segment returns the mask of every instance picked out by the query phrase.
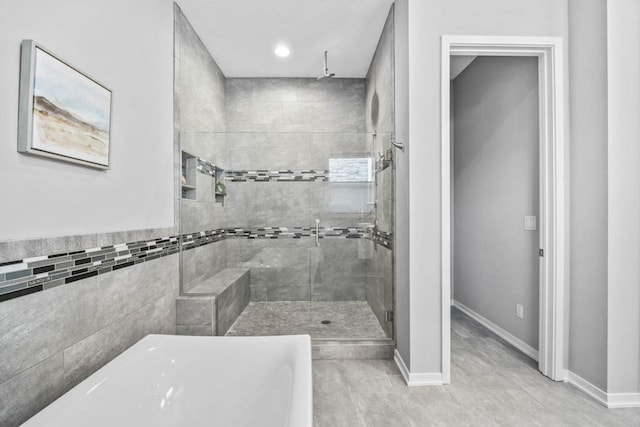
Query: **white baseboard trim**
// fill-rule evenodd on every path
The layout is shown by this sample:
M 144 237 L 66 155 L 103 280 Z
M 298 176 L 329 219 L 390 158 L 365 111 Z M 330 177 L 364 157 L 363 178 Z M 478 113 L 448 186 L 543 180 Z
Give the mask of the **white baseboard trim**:
M 640 408 L 640 393 L 608 393 L 608 399 L 607 408 Z
M 574 386 L 597 401 L 599 403 L 608 408 L 640 408 L 640 393 L 608 393 L 576 374 L 570 371 L 567 371 L 567 381 Z
M 442 373 L 438 372 L 436 373 L 411 373 L 408 369 L 397 349 L 394 352 L 394 360 L 400 371 L 407 385 L 411 387 L 416 386 L 439 385 L 443 385 L 443 380 Z
M 518 338 L 471 309 L 458 301 L 454 300 L 452 305 L 460 310 L 487 328 L 508 342 L 522 352 L 536 361 L 538 361 L 538 351 Z
M 580 390 L 594 399 L 599 403 L 608 408 L 607 399 L 607 393 L 599 388 L 571 371 L 567 371 L 566 380 L 571 384 Z

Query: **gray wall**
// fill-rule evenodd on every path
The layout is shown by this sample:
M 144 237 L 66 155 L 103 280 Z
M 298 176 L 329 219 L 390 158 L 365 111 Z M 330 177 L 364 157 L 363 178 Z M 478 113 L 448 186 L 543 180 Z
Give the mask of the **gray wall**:
M 616 393 L 624 399 L 624 393 L 634 393 L 636 406 L 640 399 L 640 285 L 640 269 L 638 263 L 640 256 L 640 207 L 639 187 L 640 177 L 640 124 L 637 117 L 640 110 L 640 22 L 640 2 L 633 0 L 607 0 L 607 71 L 608 145 L 607 157 L 608 245 L 607 342 L 607 393 Z
M 569 369 L 603 390 L 607 389 L 607 187 L 607 23 L 606 0 L 569 0 L 569 61 L 571 84 L 570 100 L 571 104 L 570 125 L 572 143 L 571 160 L 571 261 Z
M 398 248 L 397 258 L 404 264 L 398 266 L 398 280 L 397 285 L 398 307 L 408 311 L 398 317 L 398 351 L 412 373 L 440 373 L 447 363 L 443 362 L 442 335 L 443 310 L 448 311 L 443 305 L 441 289 L 441 152 L 441 73 L 439 65 L 443 34 L 470 35 L 556 36 L 567 38 L 567 0 L 523 0 L 516 2 L 508 0 L 452 0 L 445 2 L 426 2 L 418 0 L 398 1 L 396 12 L 402 10 L 403 16 L 395 21 L 403 26 L 399 33 L 407 36 L 395 53 L 403 57 L 397 64 L 403 64 L 396 68 L 398 86 L 398 137 L 404 137 L 409 146 L 398 166 L 398 179 L 406 181 L 397 187 L 398 212 L 409 212 L 396 220 L 398 224 L 409 222 L 397 230 L 397 240 L 406 242 L 403 249 Z M 400 273 L 405 267 L 408 274 Z
M 183 259 L 182 262 L 182 274 L 183 292 L 188 292 L 194 287 L 227 267 L 227 245 L 228 241 L 224 240 L 190 249 L 182 252 Z
M 328 170 L 330 158 L 347 157 L 366 157 L 368 153 L 364 132 L 365 120 L 365 82 L 361 79 L 335 79 L 319 81 L 312 79 L 259 79 L 227 79 L 227 169 L 232 170 Z M 358 249 L 358 243 L 344 239 L 322 239 L 320 247 L 316 247 L 312 238 L 260 240 L 228 239 L 228 266 L 251 267 L 252 300 L 348 300 L 365 298 L 366 260 Z M 360 223 L 373 221 L 370 202 L 373 198 L 373 183 L 297 182 L 228 182 L 225 209 L 227 225 L 239 227 L 312 227 L 316 218 L 321 219 L 320 227 L 356 226 Z
M 389 13 L 367 75 L 366 82 L 365 127 L 367 134 L 378 132 L 375 140 L 371 135 L 371 156 L 377 160 L 387 149 L 392 149 L 397 156 L 398 151 L 391 148 L 390 139 L 394 131 L 395 110 L 394 99 L 394 16 L 392 7 Z M 393 323 L 385 321 L 384 311 L 393 310 L 393 261 L 391 249 L 378 245 L 369 264 L 366 297 L 369 304 L 380 323 L 390 336 L 393 336 Z M 375 219 L 379 230 L 394 234 L 394 186 L 395 160 L 387 168 L 376 171 L 375 199 L 376 203 Z
M 178 265 L 177 254 L 0 303 L 0 403 L 0 424 L 4 426 L 16 426 L 24 421 L 149 333 L 175 333 L 175 302 L 178 280 Z M 161 236 L 167 230 L 150 230 L 146 232 L 117 233 L 45 239 L 0 245 L 0 262 L 12 261 L 18 252 L 30 256 L 71 251 L 129 241 L 149 239 L 153 236 Z
M 454 239 L 453 298 L 534 348 L 538 349 L 539 299 L 538 261 L 539 231 L 524 231 L 523 218 L 526 214 L 536 216 L 539 223 L 539 139 L 537 58 L 513 57 L 478 57 L 452 82 L 453 92 L 454 141 L 453 146 Z M 524 306 L 524 319 L 516 318 L 516 303 Z

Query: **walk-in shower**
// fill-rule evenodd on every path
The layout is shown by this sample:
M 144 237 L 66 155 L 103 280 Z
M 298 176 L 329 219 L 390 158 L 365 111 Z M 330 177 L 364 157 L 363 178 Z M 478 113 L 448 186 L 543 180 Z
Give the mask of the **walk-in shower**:
M 179 189 L 176 194 L 182 238 L 181 265 L 181 295 L 203 305 L 212 304 L 212 311 L 225 312 L 224 327 L 210 328 L 185 327 L 182 333 L 224 333 L 228 335 L 260 335 L 311 334 L 317 356 L 391 357 L 394 336 L 393 240 L 394 218 L 394 168 L 391 142 L 394 128 L 393 51 L 393 15 L 390 11 L 366 78 L 335 78 L 324 65 L 324 78 L 232 78 L 224 75 L 178 7 L 176 11 L 176 172 Z M 356 346 L 366 342 L 369 353 Z M 217 292 L 216 300 L 206 295 Z M 202 284 L 216 283 L 208 288 Z

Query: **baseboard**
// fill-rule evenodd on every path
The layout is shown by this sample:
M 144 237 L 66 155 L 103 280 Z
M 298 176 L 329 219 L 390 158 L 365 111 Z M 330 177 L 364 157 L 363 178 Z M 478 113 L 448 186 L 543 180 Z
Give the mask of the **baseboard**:
M 566 377 L 568 382 L 604 406 L 608 408 L 608 400 L 607 393 L 578 375 L 568 370 Z
M 608 393 L 608 399 L 607 408 L 640 408 L 640 393 Z
M 568 370 L 567 375 L 567 381 L 574 386 L 607 408 L 640 408 L 640 393 L 608 393 L 576 374 Z
M 454 300 L 452 305 L 472 318 L 499 336 L 519 350 L 536 361 L 538 361 L 538 351 L 518 338 L 471 309 L 458 301 Z
M 439 385 L 443 385 L 443 380 L 442 373 L 439 372 L 435 373 L 411 373 L 408 369 L 397 349 L 394 351 L 394 359 L 407 385 L 411 387 L 416 386 Z

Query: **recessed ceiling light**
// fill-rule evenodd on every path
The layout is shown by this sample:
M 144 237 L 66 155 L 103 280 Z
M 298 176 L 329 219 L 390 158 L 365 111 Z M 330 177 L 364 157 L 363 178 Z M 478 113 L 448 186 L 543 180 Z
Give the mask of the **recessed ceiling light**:
M 290 52 L 288 48 L 286 46 L 280 45 L 275 50 L 275 54 L 279 57 L 285 57 L 289 56 Z

